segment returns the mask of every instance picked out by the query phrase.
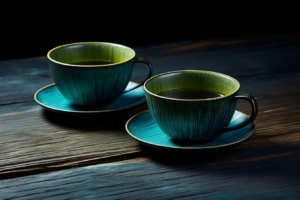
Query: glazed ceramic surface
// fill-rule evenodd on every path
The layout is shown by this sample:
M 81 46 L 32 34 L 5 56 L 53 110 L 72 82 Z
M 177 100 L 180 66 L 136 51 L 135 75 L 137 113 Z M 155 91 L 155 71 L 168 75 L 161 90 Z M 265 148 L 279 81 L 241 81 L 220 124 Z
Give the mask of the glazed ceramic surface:
M 86 42 L 82 43 L 76 43 L 60 46 L 50 50 L 47 56 L 51 74 L 58 89 L 65 98 L 72 103 L 84 107 L 93 107 L 106 106 L 119 97 L 124 91 L 131 77 L 134 63 L 140 62 L 146 64 L 149 68 L 149 73 L 146 79 L 152 76 L 152 71 L 151 64 L 147 61 L 143 59 L 134 59 L 135 53 L 131 48 L 121 45 L 111 43 L 97 42 Z M 112 61 L 112 64 L 98 65 L 81 65 L 71 64 L 81 61 L 96 61 L 99 60 Z M 139 86 L 140 86 L 144 83 L 142 82 Z
M 236 129 L 245 126 L 253 121 L 257 114 L 257 105 L 255 99 L 250 95 L 237 95 L 240 87 L 238 81 L 231 77 L 223 74 L 214 72 L 197 70 L 183 70 L 179 71 L 169 72 L 157 75 L 146 81 L 145 85 L 146 97 L 150 112 L 157 124 L 164 133 L 172 138 L 177 140 L 194 141 L 209 141 L 219 136 L 222 132 Z M 224 94 L 224 96 L 215 98 L 203 99 L 178 99 L 159 96 L 160 92 L 175 89 L 199 89 L 206 90 Z M 236 108 L 237 103 L 237 99 L 247 99 L 251 104 L 253 109 L 251 118 L 243 123 L 231 128 L 228 127 Z
M 150 111 L 146 111 L 136 115 L 129 120 L 126 125 L 126 129 L 129 135 L 138 141 L 150 147 L 155 148 L 160 150 L 175 151 L 194 153 L 206 151 L 217 150 L 223 149 L 242 142 L 246 140 L 251 137 L 254 133 L 256 128 L 255 122 L 253 122 L 244 127 L 239 129 L 226 132 L 222 134 L 213 140 L 205 143 L 192 143 L 177 141 L 173 139 L 167 135 L 163 133 L 151 115 Z M 233 116 L 228 127 L 233 127 L 246 121 L 249 119 L 246 115 L 240 112 L 235 111 Z
M 131 108 L 139 105 L 145 102 L 145 93 L 143 87 L 137 88 L 129 92 L 123 94 L 116 100 L 109 105 L 102 108 L 92 110 L 80 108 L 73 104 L 69 103 L 61 94 L 54 83 L 43 88 L 36 92 L 35 97 L 36 102 L 48 110 L 64 114 L 90 114 L 105 113 L 119 111 Z M 129 83 L 126 89 L 129 90 L 137 86 L 137 83 L 129 82 Z

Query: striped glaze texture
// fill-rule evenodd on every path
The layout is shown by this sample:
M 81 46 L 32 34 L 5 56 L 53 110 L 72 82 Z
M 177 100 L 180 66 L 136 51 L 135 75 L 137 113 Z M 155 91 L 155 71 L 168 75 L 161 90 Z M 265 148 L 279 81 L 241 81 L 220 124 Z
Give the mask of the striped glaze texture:
M 147 103 L 148 101 L 148 106 L 151 111 L 153 117 L 162 131 L 171 137 L 178 140 L 197 141 L 208 141 L 217 137 L 222 132 L 223 128 L 228 126 L 235 110 L 236 109 L 237 101 L 233 101 L 229 98 L 221 100 L 210 101 L 206 102 L 195 102 L 175 101 L 171 101 L 166 99 L 162 99 L 158 97 L 152 96 L 146 93 Z
M 128 83 L 131 77 L 134 63 L 138 61 L 134 60 L 135 53 L 131 48 L 121 45 L 111 43 L 95 42 L 85 42 L 60 46 L 49 51 L 48 56 L 48 61 L 51 74 L 58 89 L 65 98 L 70 102 L 79 106 L 86 107 L 98 107 L 105 106 L 117 99 L 122 94 Z M 75 65 L 72 63 L 87 61 L 96 61 L 100 60 L 113 62 L 113 64 L 99 65 Z M 148 75 L 151 76 L 151 71 Z
M 77 107 L 66 100 L 58 90 L 55 84 L 51 84 L 43 88 L 36 93 L 35 98 L 36 102 L 48 110 L 59 113 L 64 114 L 74 115 L 87 114 L 94 114 L 112 112 L 123 110 L 134 107 L 141 104 L 145 102 L 145 92 L 143 87 L 137 88 L 129 92 L 121 94 L 121 96 L 116 100 L 112 102 L 108 105 L 104 107 L 96 109 L 85 109 L 81 107 Z M 137 83 L 129 82 L 126 88 L 128 90 L 137 86 Z
M 49 63 L 51 74 L 57 87 L 64 97 L 69 101 L 77 105 L 85 107 L 93 107 L 106 106 L 111 102 L 117 99 L 123 92 L 131 77 L 133 67 L 133 63 L 130 61 L 122 64 L 106 67 L 78 67 L 66 66 L 62 65 L 49 61 Z
M 205 142 L 213 139 L 219 136 L 224 128 L 228 126 L 236 108 L 237 102 L 233 97 L 239 91 L 239 83 L 234 79 L 226 75 L 213 72 L 194 70 L 188 70 L 162 74 L 155 76 L 145 83 L 145 88 L 149 91 L 145 93 L 149 109 L 157 124 L 164 133 L 176 140 L 195 141 L 201 141 Z M 193 89 L 191 88 L 209 90 L 228 95 L 221 98 L 201 100 L 190 100 L 165 98 L 158 95 L 161 91 L 166 91 L 174 89 Z
M 193 153 L 202 152 L 208 150 L 219 150 L 239 143 L 244 141 L 252 136 L 255 130 L 255 124 L 254 122 L 240 129 L 226 132 L 222 134 L 213 140 L 203 143 L 190 143 L 173 140 L 172 138 L 162 132 L 162 131 L 151 115 L 150 111 L 146 111 L 141 113 L 140 113 L 132 118 L 127 122 L 126 129 L 130 136 L 147 146 L 161 150 L 172 151 L 178 151 L 182 152 Z M 232 127 L 242 123 L 249 119 L 245 114 L 235 111 L 233 116 L 228 127 Z

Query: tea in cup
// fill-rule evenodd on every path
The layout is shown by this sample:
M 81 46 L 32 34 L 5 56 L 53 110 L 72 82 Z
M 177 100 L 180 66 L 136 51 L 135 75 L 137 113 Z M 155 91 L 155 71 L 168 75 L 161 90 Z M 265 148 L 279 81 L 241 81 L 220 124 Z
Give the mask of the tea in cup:
M 164 133 L 176 140 L 199 142 L 205 142 L 213 139 L 217 137 L 221 134 L 226 134 L 226 131 L 238 129 L 248 125 L 253 122 L 257 115 L 258 111 L 258 107 L 255 98 L 248 94 L 238 94 L 240 87 L 239 81 L 227 75 L 211 71 L 193 70 L 182 70 L 180 71 L 175 71 L 159 74 L 150 78 L 146 81 L 144 86 L 146 93 L 146 97 L 149 109 L 157 124 Z M 246 121 L 233 127 L 227 127 L 229 124 L 236 109 L 238 99 L 243 99 L 249 101 L 252 107 L 252 113 L 250 118 Z
M 47 55 L 51 74 L 58 89 L 63 96 L 70 102 L 78 106 L 87 107 L 102 107 L 107 105 L 117 99 L 120 95 L 143 85 L 146 80 L 152 76 L 152 67 L 149 61 L 141 58 L 135 58 L 135 53 L 133 49 L 122 45 L 103 42 L 82 42 L 63 45 L 50 50 Z M 147 65 L 149 69 L 149 73 L 144 81 L 134 88 L 124 91 L 132 75 L 133 67 L 135 63 L 143 63 Z

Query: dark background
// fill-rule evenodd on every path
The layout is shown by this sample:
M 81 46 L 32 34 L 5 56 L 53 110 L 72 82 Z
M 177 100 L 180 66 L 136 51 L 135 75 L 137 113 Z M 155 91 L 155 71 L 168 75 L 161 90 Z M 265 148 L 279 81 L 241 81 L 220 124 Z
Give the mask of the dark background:
M 275 1 L 271 3 L 262 3 L 250 1 L 244 1 L 241 3 L 234 3 L 210 1 L 208 2 L 200 1 L 196 4 L 187 1 L 183 2 L 166 4 L 161 4 L 148 1 L 142 1 L 130 4 L 126 2 L 121 3 L 117 2 L 107 2 L 99 1 L 95 2 L 85 1 L 79 3 L 71 2 L 67 5 L 51 2 L 42 2 L 30 5 L 26 2 L 20 3 L 16 5 L 1 5 L 1 51 L 0 60 L 40 56 L 45 56 L 49 50 L 59 45 L 76 42 L 91 41 L 102 41 L 122 44 L 133 47 L 136 46 L 156 44 L 184 40 L 195 40 L 255 33 L 278 31 L 293 31 L 297 30 L 300 18 L 297 3 Z

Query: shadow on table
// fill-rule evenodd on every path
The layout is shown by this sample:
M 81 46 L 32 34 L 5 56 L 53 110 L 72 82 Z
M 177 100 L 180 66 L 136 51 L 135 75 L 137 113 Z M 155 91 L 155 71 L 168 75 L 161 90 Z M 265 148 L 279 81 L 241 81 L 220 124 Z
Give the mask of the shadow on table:
M 231 148 L 224 149 L 220 151 L 215 150 L 213 151 L 207 151 L 190 153 L 177 151 L 164 151 L 156 149 L 151 148 L 143 145 L 141 148 L 142 149 L 144 154 L 148 156 L 156 162 L 163 163 L 177 164 L 182 163 L 190 163 L 202 161 L 206 161 L 206 162 L 212 159 L 215 159 L 219 157 L 225 156 L 229 154 L 234 150 Z
M 300 194 L 299 190 L 294 190 L 300 186 L 300 171 L 297 169 L 300 164 L 300 144 L 282 144 L 274 146 L 269 144 L 264 144 L 258 143 L 254 145 L 241 144 L 225 150 L 213 152 L 206 152 L 195 154 L 181 154 L 169 152 L 164 152 L 146 147 L 142 147 L 143 151 L 149 156 L 152 162 L 165 166 L 171 170 L 181 173 L 193 175 L 206 174 L 206 179 L 212 178 L 208 181 L 212 184 L 221 180 L 222 179 L 235 180 L 236 188 L 239 183 L 241 188 L 253 187 L 261 189 L 257 184 L 265 185 L 265 189 L 270 188 L 281 188 L 285 187 L 292 192 L 298 191 L 298 194 Z M 246 181 L 247 185 L 242 186 Z
M 43 110 L 43 117 L 48 121 L 56 125 L 66 128 L 85 130 L 96 130 L 100 128 L 113 128 L 114 130 L 119 129 L 125 130 L 125 125 L 128 120 L 134 115 L 147 109 L 147 104 L 143 104 L 135 108 L 122 111 L 108 113 L 86 114 L 63 115 L 63 114 L 51 112 L 47 110 Z

